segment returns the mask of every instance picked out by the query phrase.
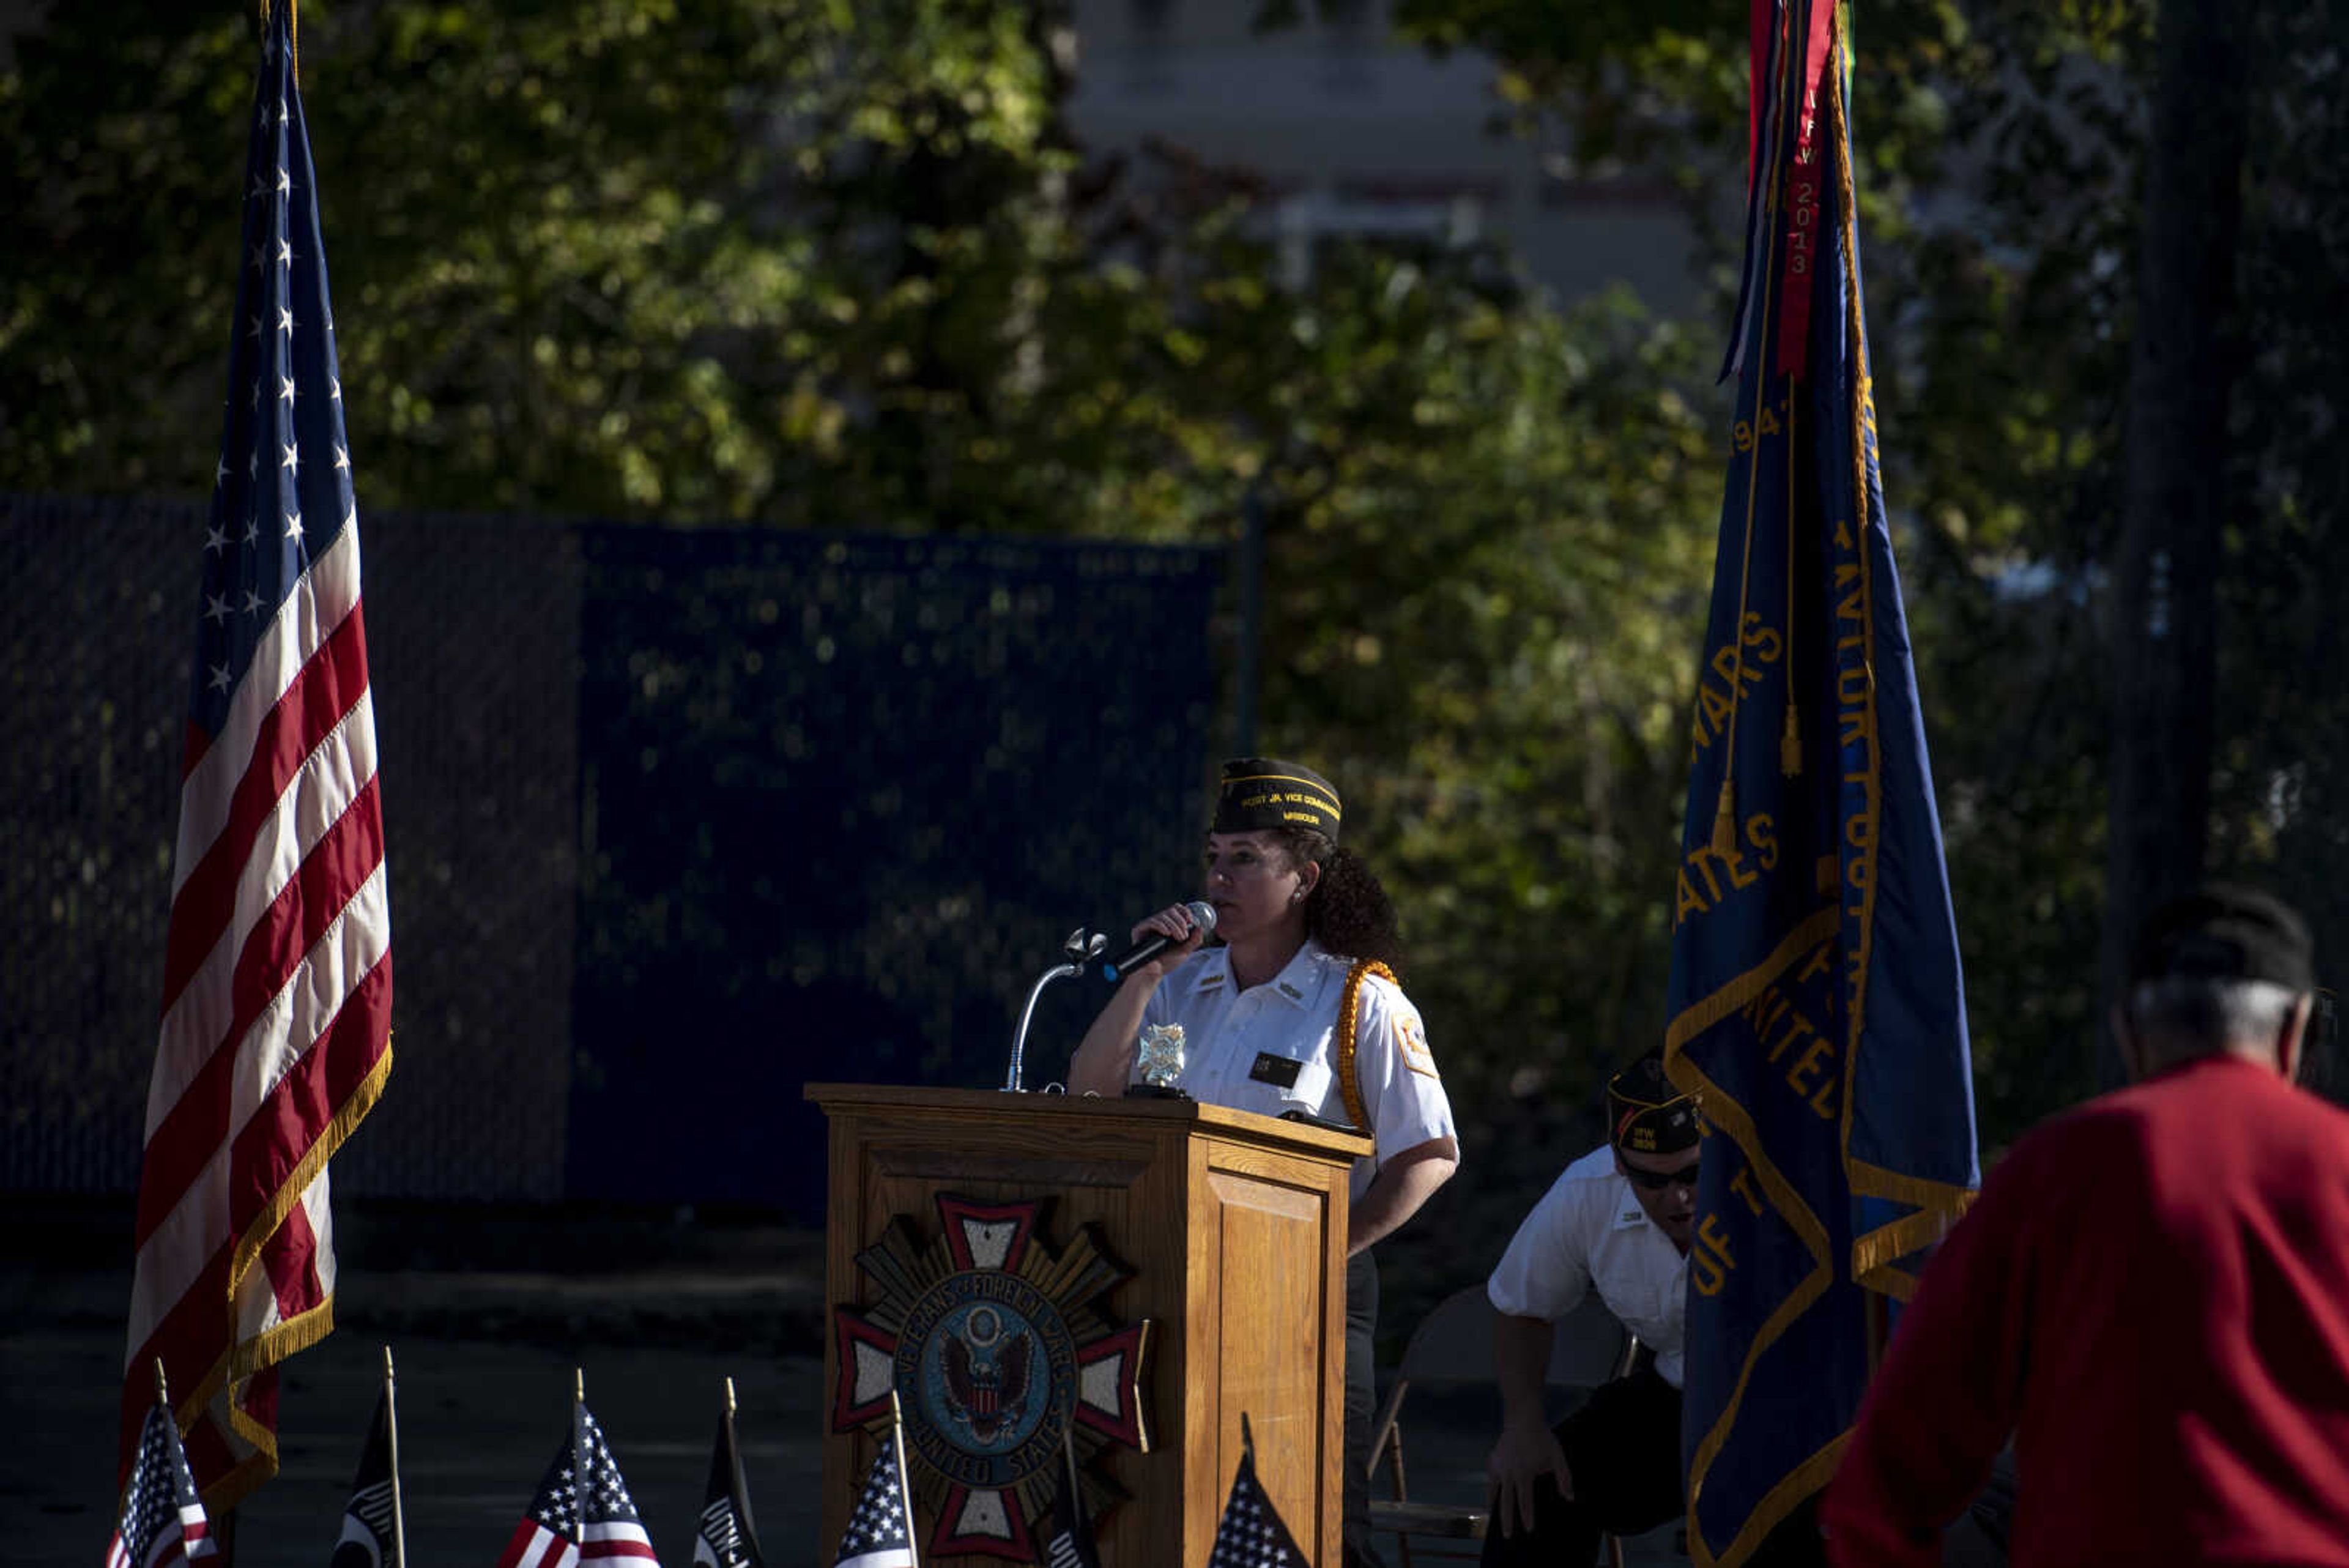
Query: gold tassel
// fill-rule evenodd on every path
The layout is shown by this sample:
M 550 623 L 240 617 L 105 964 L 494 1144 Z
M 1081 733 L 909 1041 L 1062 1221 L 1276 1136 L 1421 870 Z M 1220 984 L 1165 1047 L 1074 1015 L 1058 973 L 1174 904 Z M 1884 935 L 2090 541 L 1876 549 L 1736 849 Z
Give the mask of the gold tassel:
M 1711 849 L 1716 855 L 1726 857 L 1736 852 L 1736 831 L 1733 787 L 1731 779 L 1723 777 L 1712 834 Z
M 1781 742 L 1781 767 L 1783 776 L 1792 780 L 1802 774 L 1802 744 L 1797 706 L 1790 701 L 1786 707 Z

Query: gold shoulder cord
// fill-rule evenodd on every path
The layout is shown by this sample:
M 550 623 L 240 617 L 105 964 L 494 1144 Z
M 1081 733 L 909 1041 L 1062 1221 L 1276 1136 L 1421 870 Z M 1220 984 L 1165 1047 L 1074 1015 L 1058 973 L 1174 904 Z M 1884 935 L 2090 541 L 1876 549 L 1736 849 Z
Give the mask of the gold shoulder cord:
M 1337 1032 L 1337 1068 L 1341 1094 L 1350 1120 L 1360 1131 L 1371 1134 L 1359 1085 L 1356 1062 L 1360 990 L 1366 977 L 1376 974 L 1400 986 L 1392 970 L 1382 962 L 1366 960 L 1356 962 L 1350 970 L 1342 992 Z

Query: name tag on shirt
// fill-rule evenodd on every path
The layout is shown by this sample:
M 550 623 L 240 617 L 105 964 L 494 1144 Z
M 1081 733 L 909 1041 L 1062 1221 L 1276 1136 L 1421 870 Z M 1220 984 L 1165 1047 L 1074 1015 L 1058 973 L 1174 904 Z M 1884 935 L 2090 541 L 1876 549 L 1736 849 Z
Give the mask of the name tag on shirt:
M 1294 1088 L 1304 1063 L 1297 1059 L 1282 1056 L 1270 1053 L 1258 1053 L 1249 1074 L 1250 1080 L 1264 1083 L 1283 1090 Z

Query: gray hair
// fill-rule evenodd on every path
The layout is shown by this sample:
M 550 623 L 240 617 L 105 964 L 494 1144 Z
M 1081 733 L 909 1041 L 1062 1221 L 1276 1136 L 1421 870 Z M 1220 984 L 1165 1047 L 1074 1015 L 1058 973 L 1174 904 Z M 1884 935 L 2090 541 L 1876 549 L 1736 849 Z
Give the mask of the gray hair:
M 2172 976 L 2145 981 L 2130 994 L 2129 1021 L 2151 1063 L 2173 1063 L 2219 1052 L 2239 1044 L 2271 1049 L 2304 993 L 2273 981 L 2190 976 Z

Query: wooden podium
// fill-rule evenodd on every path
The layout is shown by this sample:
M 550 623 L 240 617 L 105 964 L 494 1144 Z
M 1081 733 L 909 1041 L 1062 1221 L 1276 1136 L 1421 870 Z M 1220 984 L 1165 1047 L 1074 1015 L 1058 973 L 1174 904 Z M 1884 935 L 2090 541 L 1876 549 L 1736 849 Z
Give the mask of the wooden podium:
M 1149 1451 L 1106 1445 L 1098 1468 L 1131 1497 L 1096 1521 L 1104 1568 L 1202 1568 L 1241 1453 L 1241 1415 L 1248 1417 L 1260 1483 L 1311 1561 L 1333 1568 L 1340 1563 L 1344 1344 L 1344 1277 L 1350 1164 L 1370 1150 L 1369 1139 L 1185 1100 L 1088 1097 L 857 1085 L 809 1085 L 805 1092 L 829 1116 L 827 1404 L 821 1561 L 831 1559 L 877 1446 L 868 1431 L 831 1429 L 847 1401 L 841 1324 L 886 1293 L 857 1260 L 904 1216 L 901 1236 L 938 1237 L 941 1195 L 988 1206 L 1045 1201 L 1037 1231 L 1050 1249 L 1100 1249 L 1132 1273 L 1097 1297 L 1102 1313 L 1123 1327 L 1150 1321 L 1139 1376 Z M 957 1551 L 933 1558 L 921 1458 L 909 1456 L 923 1563 L 1001 1564 L 1009 1554 Z M 917 1393 L 898 1385 L 910 1428 Z M 852 1345 L 857 1366 L 883 1353 Z M 1050 1530 L 1048 1512 L 1033 1532 L 1038 1547 Z

